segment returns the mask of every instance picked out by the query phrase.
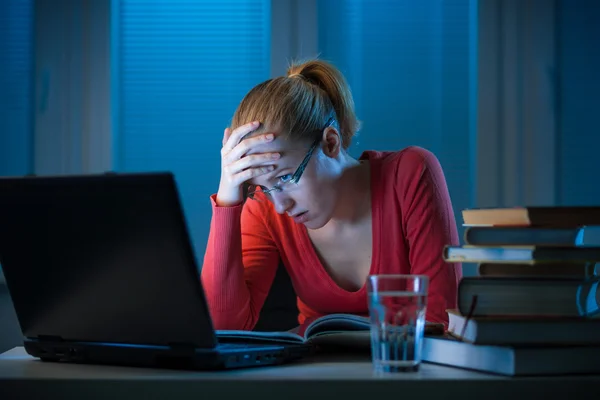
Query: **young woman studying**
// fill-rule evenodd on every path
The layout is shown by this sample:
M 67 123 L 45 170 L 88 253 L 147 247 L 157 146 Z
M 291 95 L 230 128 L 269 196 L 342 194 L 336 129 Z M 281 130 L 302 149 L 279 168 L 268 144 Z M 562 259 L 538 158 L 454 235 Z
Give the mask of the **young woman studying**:
M 359 127 L 350 90 L 342 74 L 332 65 L 320 60 L 312 60 L 289 68 L 287 76 L 268 80 L 254 87 L 242 100 L 223 138 L 221 176 L 218 192 L 210 197 L 213 215 L 201 276 L 216 329 L 252 330 L 255 325 L 281 259 L 286 268 L 298 296 L 299 324 L 310 318 L 332 313 L 368 315 L 366 281 L 368 274 L 422 274 L 430 277 L 426 321 L 448 324 L 446 310 L 456 307 L 457 284 L 462 275 L 460 264 L 444 263 L 441 252 L 445 245 L 458 244 L 457 228 L 443 171 L 435 155 L 421 148 L 409 147 L 396 152 L 366 151 L 356 160 L 346 152 Z M 244 184 L 250 184 L 248 193 L 244 191 Z

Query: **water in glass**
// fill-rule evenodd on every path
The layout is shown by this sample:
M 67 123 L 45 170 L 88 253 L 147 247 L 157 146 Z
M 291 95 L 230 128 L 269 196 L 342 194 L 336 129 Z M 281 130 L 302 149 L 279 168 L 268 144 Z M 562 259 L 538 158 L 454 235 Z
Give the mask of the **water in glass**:
M 380 291 L 369 294 L 371 325 L 371 347 L 374 370 L 380 372 L 417 371 L 421 361 L 422 339 L 424 335 L 426 303 L 427 298 L 426 293 L 403 291 Z

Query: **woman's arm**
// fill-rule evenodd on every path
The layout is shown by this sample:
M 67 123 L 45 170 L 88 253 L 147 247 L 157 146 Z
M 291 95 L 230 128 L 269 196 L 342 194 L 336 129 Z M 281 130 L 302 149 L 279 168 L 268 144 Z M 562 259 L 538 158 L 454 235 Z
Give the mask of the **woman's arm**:
M 201 273 L 201 277 L 215 329 L 252 330 L 256 324 L 261 310 L 273 281 L 279 262 L 279 253 L 259 213 L 258 205 L 250 200 L 246 204 L 227 207 L 216 206 L 214 194 L 211 198 L 213 212 L 208 242 Z
M 434 322 L 448 323 L 447 309 L 456 308 L 458 282 L 462 276 L 462 265 L 447 263 L 442 258 L 443 248 L 447 245 L 455 245 L 459 243 L 457 228 L 447 184 L 439 160 L 430 152 L 420 148 L 414 148 L 402 158 L 399 177 L 402 186 L 406 189 L 405 195 L 401 197 L 406 238 L 409 246 L 409 257 L 412 274 L 420 274 L 429 276 L 428 304 L 426 320 Z

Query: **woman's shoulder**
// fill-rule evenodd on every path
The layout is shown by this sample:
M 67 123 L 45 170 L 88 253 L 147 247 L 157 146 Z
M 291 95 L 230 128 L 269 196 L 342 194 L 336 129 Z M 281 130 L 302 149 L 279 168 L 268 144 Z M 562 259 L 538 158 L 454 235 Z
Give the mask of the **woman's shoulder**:
M 376 193 L 382 198 L 390 200 L 399 199 L 401 203 L 413 204 L 416 198 L 436 192 L 447 192 L 447 185 L 441 165 L 434 153 L 424 148 L 416 146 L 410 146 L 398 151 L 376 152 L 368 152 L 368 157 L 371 161 L 372 176 Z
M 374 166 L 379 169 L 380 175 L 391 175 L 397 177 L 405 176 L 424 171 L 426 169 L 431 169 L 436 170 L 440 168 L 440 164 L 438 159 L 433 152 L 422 147 L 416 146 L 409 146 L 397 151 L 385 151 L 367 150 L 362 153 L 360 157 L 361 160 L 368 160 Z

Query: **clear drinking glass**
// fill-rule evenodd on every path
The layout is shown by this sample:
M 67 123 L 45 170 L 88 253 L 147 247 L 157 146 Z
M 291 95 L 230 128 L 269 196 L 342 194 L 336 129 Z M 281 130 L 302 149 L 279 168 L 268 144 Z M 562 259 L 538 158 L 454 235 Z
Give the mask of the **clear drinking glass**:
M 428 288 L 428 277 L 420 275 L 370 275 L 367 282 L 369 311 L 371 323 L 371 348 L 373 364 L 375 372 L 407 372 L 418 371 L 422 358 L 422 341 L 424 333 L 426 308 Z

